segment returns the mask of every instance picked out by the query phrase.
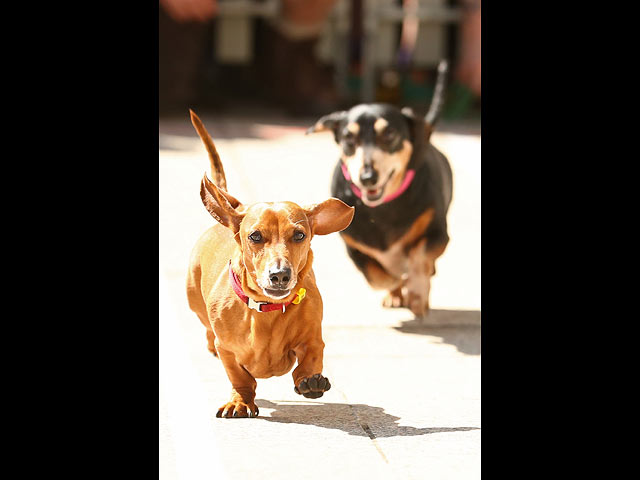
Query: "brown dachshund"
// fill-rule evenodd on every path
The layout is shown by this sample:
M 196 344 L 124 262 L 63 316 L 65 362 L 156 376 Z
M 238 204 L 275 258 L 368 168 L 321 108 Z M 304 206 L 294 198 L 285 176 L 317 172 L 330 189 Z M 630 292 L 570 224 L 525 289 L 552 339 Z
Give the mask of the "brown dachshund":
M 221 360 L 233 388 L 230 401 L 218 409 L 217 417 L 256 417 L 259 412 L 254 402 L 257 379 L 283 375 L 291 370 L 297 359 L 298 363 L 292 374 L 295 392 L 309 398 L 318 398 L 331 387 L 329 380 L 322 375 L 324 345 L 321 328 L 323 306 L 312 269 L 313 254 L 309 244 L 314 235 L 324 235 L 346 229 L 353 217 L 355 209 L 334 198 L 306 208 L 291 202 L 266 202 L 245 206 L 227 192 L 225 174 L 214 144 L 199 118 L 191 110 L 191 121 L 209 153 L 213 183 L 204 174 L 199 194 L 205 207 L 218 223 L 205 232 L 198 241 L 192 253 L 187 283 L 188 304 L 207 328 L 208 349 Z

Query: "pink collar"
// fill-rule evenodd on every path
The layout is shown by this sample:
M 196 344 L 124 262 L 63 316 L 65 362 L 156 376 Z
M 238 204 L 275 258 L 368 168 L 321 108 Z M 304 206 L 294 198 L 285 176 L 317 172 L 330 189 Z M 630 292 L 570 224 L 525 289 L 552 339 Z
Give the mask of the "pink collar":
M 237 275 L 233 271 L 231 267 L 231 259 L 229 265 L 229 280 L 234 291 L 243 302 L 248 305 L 248 307 L 260 312 L 280 311 L 284 313 L 286 307 L 293 303 L 299 303 L 304 297 L 304 292 L 300 293 L 289 302 L 285 303 L 279 303 L 257 302 L 245 295 L 242 289 L 241 283 Z M 299 298 L 298 302 L 295 301 Z
M 395 199 L 405 192 L 411 183 L 414 178 L 415 174 L 415 169 L 408 169 L 402 183 L 399 189 L 387 196 L 383 199 L 382 203 L 387 203 Z M 342 172 L 346 180 L 350 182 L 350 185 L 353 192 L 358 198 L 362 198 L 362 193 L 360 189 L 351 181 L 351 178 L 345 164 L 341 162 L 341 166 Z

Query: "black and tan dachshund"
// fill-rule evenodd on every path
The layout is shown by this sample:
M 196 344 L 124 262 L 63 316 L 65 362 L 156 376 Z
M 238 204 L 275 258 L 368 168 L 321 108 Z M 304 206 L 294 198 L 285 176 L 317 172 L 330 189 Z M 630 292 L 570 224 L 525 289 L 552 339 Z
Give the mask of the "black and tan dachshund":
M 417 316 L 428 314 L 431 277 L 435 274 L 435 261 L 444 251 L 448 243 L 447 214 L 452 196 L 452 172 L 447 158 L 429 142 L 444 102 L 444 88 L 448 62 L 442 61 L 439 66 L 434 96 L 426 117 L 417 116 L 410 108 L 399 109 L 387 104 L 360 104 L 347 111 L 334 112 L 321 118 L 306 133 L 332 131 L 336 142 L 341 147 L 341 155 L 334 171 L 331 189 L 331 195 L 356 208 L 355 215 L 349 227 L 341 232 L 349 255 L 373 288 L 389 290 L 382 305 L 390 307 L 407 307 Z

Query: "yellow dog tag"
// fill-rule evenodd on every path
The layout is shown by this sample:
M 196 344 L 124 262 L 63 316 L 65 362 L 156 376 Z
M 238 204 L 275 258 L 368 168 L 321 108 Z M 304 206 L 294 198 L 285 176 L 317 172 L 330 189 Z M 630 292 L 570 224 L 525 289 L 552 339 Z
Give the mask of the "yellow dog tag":
M 306 294 L 306 289 L 302 288 L 300 288 L 295 299 L 292 302 L 292 303 L 297 305 L 298 304 L 303 300 Z

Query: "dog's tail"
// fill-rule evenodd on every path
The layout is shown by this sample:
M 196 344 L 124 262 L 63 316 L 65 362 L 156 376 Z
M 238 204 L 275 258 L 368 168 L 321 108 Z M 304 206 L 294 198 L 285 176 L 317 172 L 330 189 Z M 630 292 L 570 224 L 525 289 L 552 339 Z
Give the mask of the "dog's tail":
M 211 166 L 211 177 L 216 185 L 226 191 L 227 189 L 226 178 L 223 166 L 212 139 L 198 116 L 190 109 L 191 120 L 194 127 L 204 144 L 208 152 Z
M 425 117 L 425 122 L 429 125 L 431 130 L 435 127 L 444 104 L 446 78 L 448 70 L 448 61 L 443 59 L 440 62 L 438 66 L 438 74 L 435 87 L 434 94 L 429 110 Z

